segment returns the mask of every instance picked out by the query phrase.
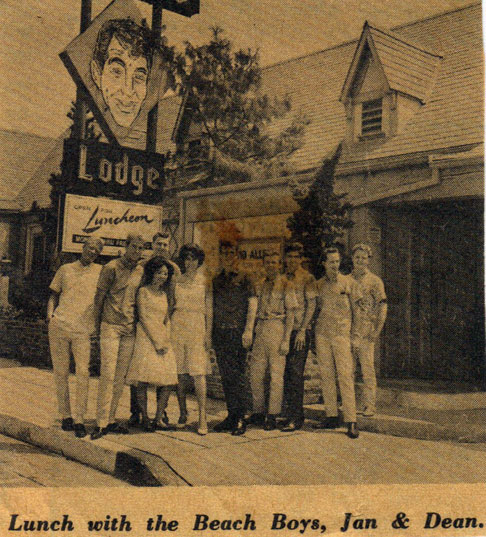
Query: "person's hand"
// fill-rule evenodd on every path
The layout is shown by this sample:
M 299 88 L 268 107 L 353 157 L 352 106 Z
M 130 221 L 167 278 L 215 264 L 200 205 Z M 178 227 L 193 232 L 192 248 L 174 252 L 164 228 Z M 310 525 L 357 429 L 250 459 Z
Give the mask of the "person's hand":
M 289 341 L 285 339 L 282 342 L 279 349 L 279 353 L 282 355 L 287 355 L 289 352 Z
M 249 349 L 252 345 L 253 335 L 251 330 L 245 330 L 242 336 L 242 342 L 243 346 L 245 349 Z
M 294 348 L 298 351 L 304 349 L 305 345 L 306 335 L 305 330 L 299 330 L 296 335 L 294 343 Z
M 212 340 L 210 335 L 207 335 L 205 339 L 204 345 L 206 352 L 210 352 L 212 348 Z

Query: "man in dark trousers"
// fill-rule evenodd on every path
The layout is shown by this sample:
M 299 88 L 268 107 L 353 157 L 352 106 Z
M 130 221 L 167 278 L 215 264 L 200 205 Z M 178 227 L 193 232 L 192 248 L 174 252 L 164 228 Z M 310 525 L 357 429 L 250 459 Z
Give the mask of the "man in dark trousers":
M 247 410 L 247 393 L 245 381 L 246 351 L 243 346 L 242 337 L 246 327 L 249 299 L 252 294 L 252 285 L 249 277 L 238 270 L 237 244 L 227 241 L 221 241 L 219 251 L 220 255 L 221 271 L 213 280 L 213 320 L 212 343 L 216 355 L 221 377 L 228 412 L 228 416 L 214 427 L 214 432 L 230 432 L 234 435 L 241 435 L 245 433 L 246 429 L 245 415 Z

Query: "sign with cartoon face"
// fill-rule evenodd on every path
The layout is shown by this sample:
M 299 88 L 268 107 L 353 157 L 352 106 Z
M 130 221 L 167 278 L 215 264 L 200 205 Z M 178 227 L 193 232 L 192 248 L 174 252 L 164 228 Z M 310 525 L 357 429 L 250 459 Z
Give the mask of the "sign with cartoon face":
M 124 140 L 130 136 L 130 131 L 145 131 L 148 113 L 158 101 L 160 92 L 165 93 L 167 78 L 160 53 L 156 48 L 150 30 L 132 0 L 115 0 L 93 20 L 87 30 L 75 38 L 60 55 L 63 62 L 76 83 L 86 94 L 90 108 L 109 141 L 124 145 Z

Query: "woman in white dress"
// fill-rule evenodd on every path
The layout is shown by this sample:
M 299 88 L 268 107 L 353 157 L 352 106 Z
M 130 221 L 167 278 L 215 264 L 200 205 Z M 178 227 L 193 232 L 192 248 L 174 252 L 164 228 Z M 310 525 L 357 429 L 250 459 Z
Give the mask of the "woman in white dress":
M 181 261 L 183 274 L 175 280 L 175 306 L 172 318 L 172 340 L 177 362 L 177 372 L 179 377 L 178 392 L 179 405 L 181 413 L 178 425 L 183 428 L 187 422 L 187 412 L 185 392 L 184 375 L 190 375 L 194 378 L 195 391 L 199 409 L 199 417 L 197 431 L 201 436 L 208 433 L 206 414 L 206 375 L 211 372 L 211 368 L 208 354 L 211 348 L 212 316 L 212 299 L 210 287 L 201 267 L 204 261 L 204 251 L 196 245 L 184 245 L 180 251 L 179 257 Z
M 167 294 L 174 272 L 173 266 L 161 257 L 153 257 L 145 264 L 142 284 L 137 293 L 137 305 L 138 319 L 134 349 L 132 360 L 127 377 L 127 384 L 137 385 L 137 396 L 142 415 L 142 426 L 146 431 L 163 430 L 171 430 L 175 428 L 162 422 L 170 393 L 177 381 L 177 368 L 175 356 L 171 345 L 170 332 L 169 310 Z M 147 389 L 148 385 L 160 387 L 157 391 L 157 408 L 154 421 L 150 421 L 147 412 Z

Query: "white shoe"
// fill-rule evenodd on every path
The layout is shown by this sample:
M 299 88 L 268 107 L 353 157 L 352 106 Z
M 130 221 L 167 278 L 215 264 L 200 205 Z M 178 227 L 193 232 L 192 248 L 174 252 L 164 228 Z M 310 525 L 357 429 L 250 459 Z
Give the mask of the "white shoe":
M 363 415 L 363 417 L 372 417 L 375 415 L 375 411 L 372 409 L 368 407 L 367 407 L 361 412 L 359 413 Z

